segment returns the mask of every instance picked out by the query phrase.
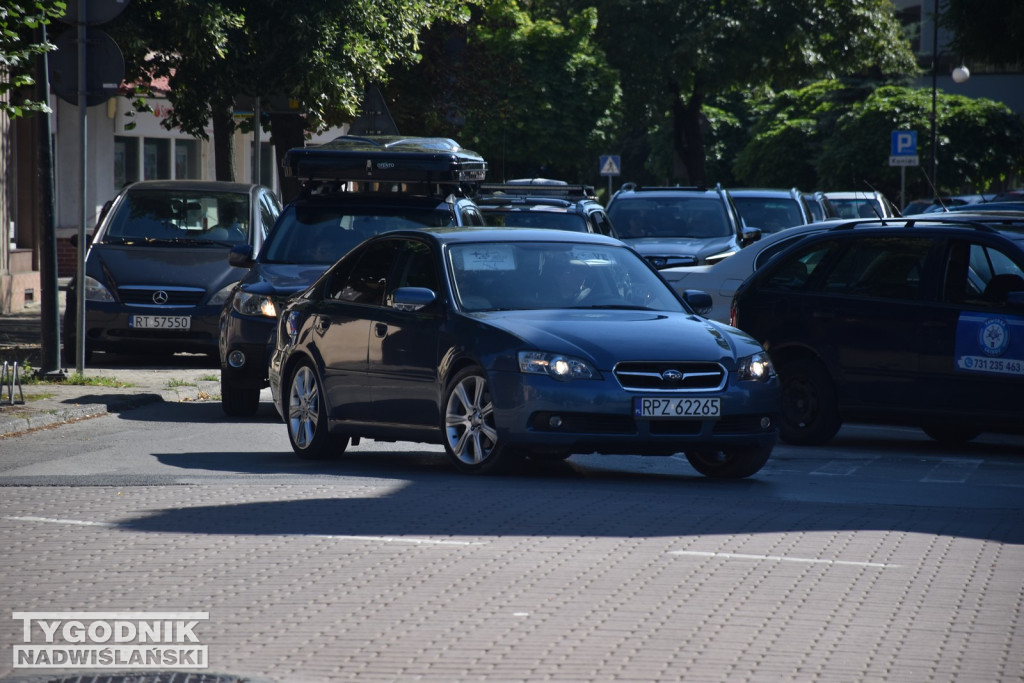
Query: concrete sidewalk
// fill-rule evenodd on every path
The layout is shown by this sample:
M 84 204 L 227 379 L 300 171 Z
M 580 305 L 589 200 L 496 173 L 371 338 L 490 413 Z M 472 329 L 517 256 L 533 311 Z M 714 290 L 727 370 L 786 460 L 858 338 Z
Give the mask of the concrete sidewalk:
M 40 311 L 37 303 L 18 313 L 0 316 L 0 365 L 6 364 L 0 388 L 0 438 L 68 422 L 110 413 L 117 413 L 157 401 L 174 402 L 186 401 L 219 400 L 220 389 L 219 380 L 220 370 L 205 359 L 183 358 L 180 367 L 150 365 L 151 359 L 128 359 L 133 365 L 125 366 L 85 367 L 84 377 L 95 384 L 77 385 L 59 381 L 36 381 L 34 375 L 42 360 Z M 74 375 L 74 368 L 64 368 L 64 378 Z

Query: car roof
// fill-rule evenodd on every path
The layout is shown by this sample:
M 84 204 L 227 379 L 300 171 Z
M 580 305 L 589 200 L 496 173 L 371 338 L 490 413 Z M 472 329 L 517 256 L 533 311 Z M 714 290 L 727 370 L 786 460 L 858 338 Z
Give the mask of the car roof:
M 398 206 L 420 208 L 434 208 L 446 206 L 453 202 L 464 201 L 469 202 L 469 200 L 461 197 L 452 197 L 448 199 L 437 196 L 396 193 L 335 192 L 305 196 L 295 199 L 289 206 L 307 207 L 312 206 L 343 207 L 391 207 Z
M 422 237 L 427 234 L 434 240 L 445 245 L 464 243 L 493 242 L 530 242 L 573 243 L 625 247 L 623 243 L 617 239 L 598 234 L 537 228 L 478 227 L 465 227 L 428 228 L 413 230 L 395 230 L 375 236 L 369 239 L 381 239 L 387 237 Z
M 728 188 L 728 192 L 734 197 L 757 197 L 780 198 L 793 198 L 793 193 L 802 194 L 798 190 L 792 189 L 754 188 Z
M 165 190 L 178 191 L 185 190 L 248 193 L 254 188 L 263 187 L 269 191 L 269 188 L 255 184 L 223 181 L 187 179 L 180 179 L 176 180 L 150 180 L 138 181 L 125 186 L 123 190 L 133 191 L 138 190 Z
M 687 195 L 694 196 L 718 196 L 719 189 L 714 187 L 692 186 L 646 186 L 636 185 L 632 183 L 625 183 L 614 195 L 621 195 L 622 193 L 645 194 L 667 196 Z

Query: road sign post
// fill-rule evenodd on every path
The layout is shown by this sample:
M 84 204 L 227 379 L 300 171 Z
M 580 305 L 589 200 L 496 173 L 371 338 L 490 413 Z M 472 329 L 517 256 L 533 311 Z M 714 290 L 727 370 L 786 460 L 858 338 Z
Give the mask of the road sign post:
M 917 131 L 891 131 L 891 148 L 889 160 L 889 166 L 899 166 L 901 175 L 900 204 L 901 208 L 906 205 L 905 196 L 905 178 L 906 166 L 919 166 L 919 157 L 917 153 Z
M 601 155 L 599 164 L 600 175 L 608 177 L 608 195 L 610 200 L 612 192 L 612 178 L 621 175 L 621 161 L 619 155 Z

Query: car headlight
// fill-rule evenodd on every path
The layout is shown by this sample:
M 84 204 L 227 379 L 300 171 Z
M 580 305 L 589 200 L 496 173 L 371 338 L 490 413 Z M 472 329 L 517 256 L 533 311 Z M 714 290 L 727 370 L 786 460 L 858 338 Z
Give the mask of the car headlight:
M 739 359 L 737 371 L 739 380 L 762 381 L 766 381 L 775 376 L 774 366 L 765 352 L 760 352 L 749 356 Z
M 735 249 L 722 252 L 705 257 L 705 263 L 709 265 L 715 264 L 723 260 L 736 253 Z
M 537 351 L 520 351 L 518 357 L 520 372 L 527 374 L 538 374 L 547 375 L 559 380 L 565 381 L 577 379 L 598 379 L 602 376 L 591 364 L 584 360 L 564 355 L 548 353 Z
M 216 305 L 218 306 L 223 305 L 231 294 L 237 283 L 232 283 L 218 291 L 209 301 L 209 305 Z
M 276 318 L 277 312 L 273 299 L 267 296 L 241 291 L 239 291 L 232 301 L 232 306 L 238 313 L 248 316 L 258 316 Z
M 109 302 L 114 302 L 115 298 L 108 288 L 91 276 L 84 276 L 84 297 L 86 301 Z

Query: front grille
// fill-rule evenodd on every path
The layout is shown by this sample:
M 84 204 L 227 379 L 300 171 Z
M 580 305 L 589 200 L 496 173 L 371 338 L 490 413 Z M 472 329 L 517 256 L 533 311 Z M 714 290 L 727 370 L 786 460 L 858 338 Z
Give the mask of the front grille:
M 613 372 L 624 389 L 638 391 L 705 391 L 722 389 L 726 385 L 727 374 L 723 366 L 715 362 L 669 361 L 646 362 L 636 361 L 619 362 Z
M 156 308 L 169 307 L 186 307 L 199 305 L 206 293 L 203 288 L 183 287 L 131 286 L 118 288 L 118 295 L 124 304 L 130 306 L 143 306 Z M 165 295 L 167 301 L 162 301 Z M 158 292 L 163 294 L 158 296 Z M 163 302 L 158 304 L 158 300 Z

